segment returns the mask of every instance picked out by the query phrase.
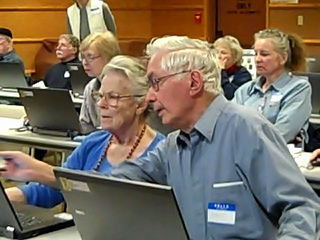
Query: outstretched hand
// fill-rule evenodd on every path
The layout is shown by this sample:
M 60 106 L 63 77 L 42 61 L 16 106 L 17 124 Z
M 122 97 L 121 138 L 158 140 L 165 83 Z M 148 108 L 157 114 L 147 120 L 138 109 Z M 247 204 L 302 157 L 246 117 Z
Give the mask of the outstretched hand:
M 6 178 L 18 181 L 33 181 L 34 179 L 35 173 L 40 170 L 41 166 L 41 162 L 26 154 L 22 152 L 16 151 L 0 151 L 0 158 L 3 158 L 6 162 L 6 163 L 1 169 L 1 173 L 0 171 L 1 176 L 5 177 Z

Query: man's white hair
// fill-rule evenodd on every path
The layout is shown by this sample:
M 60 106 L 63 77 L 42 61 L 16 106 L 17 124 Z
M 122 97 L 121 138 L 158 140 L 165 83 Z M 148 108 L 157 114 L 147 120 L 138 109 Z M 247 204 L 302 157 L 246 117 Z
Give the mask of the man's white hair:
M 197 39 L 192 39 L 188 37 L 184 36 L 167 36 L 162 38 L 152 39 L 150 43 L 147 46 L 146 50 L 146 54 L 151 58 L 155 54 L 160 51 L 166 51 L 169 53 L 163 57 L 161 63 L 161 68 L 166 71 L 170 72 L 174 71 L 176 72 L 186 70 L 198 70 L 202 72 L 205 89 L 210 92 L 218 93 L 222 92 L 220 81 L 220 74 L 221 70 L 219 65 L 218 60 L 210 44 L 206 41 L 201 40 Z

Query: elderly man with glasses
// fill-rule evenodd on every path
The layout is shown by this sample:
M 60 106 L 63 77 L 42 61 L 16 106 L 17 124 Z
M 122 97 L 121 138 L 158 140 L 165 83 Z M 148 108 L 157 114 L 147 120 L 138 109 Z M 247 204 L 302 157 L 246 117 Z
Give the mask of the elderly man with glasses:
M 0 28 L 0 62 L 8 62 L 19 63 L 24 71 L 25 69 L 24 64 L 22 60 L 13 47 L 13 39 L 12 41 L 13 35 L 10 29 L 4 28 Z
M 171 185 L 173 189 L 187 229 L 191 239 L 320 239 L 320 201 L 304 178 L 287 148 L 285 140 L 272 124 L 255 110 L 227 101 L 223 95 L 220 85 L 220 70 L 217 59 L 207 42 L 183 37 L 172 36 L 161 38 L 151 42 L 147 47 L 147 53 L 150 57 L 147 73 L 150 87 L 147 98 L 159 115 L 164 123 L 180 129 L 170 134 L 166 140 L 158 145 L 157 149 L 144 158 L 131 162 L 126 162 L 112 172 L 113 176 Z

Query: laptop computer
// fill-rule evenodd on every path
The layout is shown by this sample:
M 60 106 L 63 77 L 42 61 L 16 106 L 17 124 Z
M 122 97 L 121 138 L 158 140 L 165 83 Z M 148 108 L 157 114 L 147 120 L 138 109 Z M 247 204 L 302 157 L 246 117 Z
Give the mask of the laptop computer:
M 68 213 L 56 214 L 51 210 L 23 204 L 17 204 L 11 203 L 6 194 L 3 186 L 0 181 L 0 207 L 1 211 L 0 218 L 0 235 L 9 238 L 24 239 L 45 233 L 75 225 L 71 217 L 66 214 Z
M 51 89 L 29 88 L 18 88 L 18 93 L 19 93 L 21 102 L 24 107 L 28 117 L 30 126 L 32 127 L 32 131 L 37 133 L 58 136 L 73 137 L 81 133 L 78 114 L 75 109 L 74 103 L 72 101 L 69 91 L 64 89 Z
M 68 206 L 69 212 L 72 213 L 75 223 L 83 240 L 110 239 L 126 240 L 129 239 L 143 239 L 162 240 L 166 239 L 185 240 L 189 239 L 183 220 L 172 189 L 170 186 L 166 186 L 126 180 L 114 178 L 92 173 L 61 168 L 55 168 L 54 172 Z
M 22 68 L 20 63 L 2 62 L 0 62 L 0 89 L 4 91 L 9 90 L 13 91 L 12 90 L 16 91 L 17 86 L 18 87 L 27 87 L 28 85 L 25 76 L 23 68 Z
M 70 82 L 72 87 L 72 91 L 75 97 L 83 97 L 83 94 L 85 87 L 87 84 L 92 78 L 93 77 L 89 77 L 85 72 L 82 63 L 68 63 L 67 66 L 68 70 L 70 74 Z
M 308 80 L 311 85 L 312 89 L 311 101 L 312 105 L 312 114 L 314 114 L 319 115 L 320 113 L 320 73 L 315 73 L 306 72 L 302 73 L 296 73 L 296 75 L 301 76 L 299 77 Z

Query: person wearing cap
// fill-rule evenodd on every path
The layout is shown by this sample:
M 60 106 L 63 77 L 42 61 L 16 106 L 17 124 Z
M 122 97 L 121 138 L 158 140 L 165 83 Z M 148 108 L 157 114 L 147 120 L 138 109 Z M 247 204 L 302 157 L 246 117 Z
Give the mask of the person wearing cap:
M 111 31 L 116 37 L 117 33 L 115 22 L 111 11 L 106 3 L 100 0 L 73 0 L 75 3 L 67 9 L 67 23 L 68 33 L 76 36 L 81 41 L 85 39 L 90 33 Z
M 11 31 L 9 29 L 5 28 L 0 28 L 0 62 L 7 62 L 20 63 L 20 64 L 23 69 L 23 72 L 25 69 L 24 64 L 22 60 L 13 47 L 13 39 L 12 41 L 13 36 Z
M 60 62 L 50 67 L 45 76 L 44 81 L 45 85 L 50 88 L 55 88 L 71 90 L 70 75 L 67 67 L 67 63 L 80 63 L 78 58 L 79 50 L 79 46 L 80 44 L 78 38 L 70 34 L 62 34 L 59 38 L 58 45 L 55 52 L 57 58 Z

